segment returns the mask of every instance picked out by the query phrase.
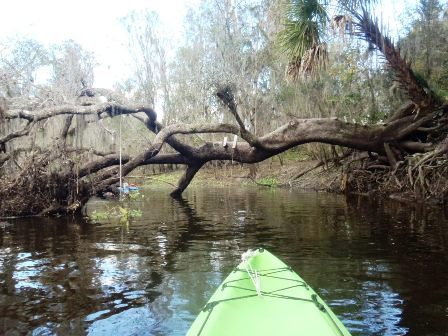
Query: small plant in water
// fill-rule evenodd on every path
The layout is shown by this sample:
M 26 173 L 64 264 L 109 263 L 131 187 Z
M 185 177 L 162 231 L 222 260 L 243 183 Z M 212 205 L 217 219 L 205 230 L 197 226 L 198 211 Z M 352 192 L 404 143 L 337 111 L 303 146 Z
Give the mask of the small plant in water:
M 140 198 L 144 198 L 144 195 L 139 193 L 138 191 L 133 191 L 131 192 L 130 192 L 126 194 L 125 193 L 125 197 L 129 199 L 130 200 L 136 200 Z
M 129 219 L 136 217 L 140 217 L 143 215 L 142 214 L 141 210 L 137 209 L 131 209 L 118 206 L 118 215 L 120 219 L 121 220 L 119 221 L 124 223 L 129 221 Z
M 109 206 L 103 211 L 94 210 L 87 218 L 92 221 L 97 223 L 106 220 L 119 219 L 120 223 L 125 224 L 129 224 L 129 221 L 133 218 L 142 216 L 142 211 L 139 209 L 133 209 L 133 201 L 144 198 L 144 195 L 139 193 L 138 191 L 130 191 L 132 192 L 123 193 L 121 196 L 121 200 L 118 205 L 113 206 Z
M 108 219 L 115 218 L 119 218 L 121 223 L 126 223 L 131 219 L 137 217 L 142 217 L 142 211 L 138 209 L 130 209 L 125 207 L 119 206 L 115 206 L 110 208 L 105 211 L 98 211 L 94 210 L 92 214 L 89 217 L 90 220 L 94 222 L 99 222 Z
M 257 180 L 256 179 L 256 183 L 262 185 L 272 187 L 277 187 L 278 183 L 278 181 L 276 178 L 270 177 L 264 177 L 266 178 L 261 178 Z
M 109 212 L 106 212 L 94 210 L 87 218 L 94 222 L 98 222 L 102 220 L 108 219 L 110 217 L 108 213 Z

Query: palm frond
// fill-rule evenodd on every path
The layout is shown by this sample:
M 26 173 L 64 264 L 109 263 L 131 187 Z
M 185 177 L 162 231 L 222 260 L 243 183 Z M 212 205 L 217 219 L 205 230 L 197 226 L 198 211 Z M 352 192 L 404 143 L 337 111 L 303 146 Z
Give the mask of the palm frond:
M 331 20 L 330 24 L 331 30 L 335 33 L 339 34 L 340 36 L 344 36 L 346 33 L 351 34 L 353 34 L 353 26 L 352 17 L 348 15 L 335 15 Z
M 310 49 L 314 45 L 318 45 L 325 30 L 328 17 L 326 10 L 327 0 L 292 0 L 288 6 L 286 12 L 286 18 L 284 22 L 284 29 L 278 34 L 278 39 L 280 47 L 291 59 L 296 58 L 301 58 L 306 51 Z
M 280 32 L 278 37 L 278 41 L 280 46 L 285 53 L 291 58 L 301 58 L 307 50 L 309 50 L 312 46 L 320 43 L 319 29 L 316 23 L 311 21 L 297 21 L 295 22 L 285 22 L 285 29 Z
M 328 4 L 328 0 L 291 0 L 290 4 L 287 11 L 287 16 L 289 20 L 305 21 L 309 20 L 318 22 L 323 25 L 325 25 L 325 21 L 327 17 L 327 12 L 326 8 Z
M 374 20 L 365 9 L 361 14 L 357 14 L 355 18 L 355 26 L 356 30 L 355 34 L 362 39 L 366 40 L 372 48 L 373 46 L 382 53 L 392 71 L 393 71 L 400 86 L 407 94 L 411 100 L 415 103 L 422 109 L 426 110 L 438 104 L 436 96 L 432 94 L 431 90 L 420 81 L 412 70 L 410 62 L 407 62 L 405 58 L 401 56 L 399 48 L 395 46 L 390 37 L 382 34 L 377 20 Z
M 297 81 L 301 79 L 304 79 L 315 74 L 319 70 L 325 69 L 328 59 L 328 55 L 327 46 L 324 42 L 323 44 L 315 45 L 306 51 L 302 57 L 293 61 L 289 63 L 286 74 L 288 79 L 292 81 Z
M 376 4 L 380 1 L 376 0 L 339 0 L 339 6 L 350 12 L 354 12 L 359 9 L 363 8 L 367 8 L 372 5 Z
M 286 13 L 286 18 L 284 22 L 284 28 L 279 34 L 277 40 L 281 49 L 288 57 L 291 60 L 287 70 L 288 78 L 295 80 L 302 78 L 313 73 L 315 69 L 320 68 L 322 64 L 325 64 L 327 55 L 326 45 L 321 42 L 328 20 L 328 15 L 326 9 L 328 2 L 327 0 L 291 0 Z

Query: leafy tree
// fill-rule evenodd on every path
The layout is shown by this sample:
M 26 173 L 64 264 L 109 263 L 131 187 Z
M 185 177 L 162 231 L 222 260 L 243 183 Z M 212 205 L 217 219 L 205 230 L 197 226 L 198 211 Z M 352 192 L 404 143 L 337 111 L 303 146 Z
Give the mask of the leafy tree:
M 369 6 L 377 1 L 373 0 L 341 0 L 337 1 L 337 13 L 330 18 L 330 1 L 326 0 L 290 0 L 287 5 L 284 25 L 284 29 L 279 33 L 278 42 L 280 46 L 288 56 L 290 60 L 288 70 L 288 74 L 294 79 L 310 75 L 316 70 L 325 66 L 328 56 L 326 39 L 328 38 L 327 29 L 330 25 L 333 30 L 343 34 L 353 32 L 353 23 L 354 17 L 360 9 L 365 12 L 369 10 Z
M 134 72 L 132 76 L 134 90 L 130 92 L 133 96 L 134 100 L 140 102 L 154 106 L 162 104 L 166 106 L 169 102 L 168 78 L 166 60 L 165 42 L 161 32 L 158 14 L 153 11 L 146 10 L 141 12 L 132 12 L 122 19 L 122 23 L 128 33 L 130 54 L 133 60 Z M 162 90 L 162 95 L 158 92 Z
M 38 88 L 35 83 L 36 76 L 39 69 L 48 63 L 48 52 L 41 44 L 34 40 L 26 38 L 18 38 L 20 39 L 3 41 L 0 45 L 0 95 L 9 98 L 17 98 L 23 96 L 38 95 Z
M 444 9 L 439 0 L 420 0 L 416 9 L 417 17 L 412 21 L 406 36 L 399 41 L 401 48 L 410 60 L 415 71 L 442 96 L 448 96 L 448 8 Z
M 96 62 L 93 54 L 85 50 L 76 42 L 72 40 L 68 40 L 58 45 L 53 45 L 50 50 L 49 63 L 51 67 L 51 77 L 48 84 L 53 88 L 53 92 L 59 94 L 60 102 L 72 100 L 80 95 L 82 87 L 92 88 L 94 79 L 94 69 Z

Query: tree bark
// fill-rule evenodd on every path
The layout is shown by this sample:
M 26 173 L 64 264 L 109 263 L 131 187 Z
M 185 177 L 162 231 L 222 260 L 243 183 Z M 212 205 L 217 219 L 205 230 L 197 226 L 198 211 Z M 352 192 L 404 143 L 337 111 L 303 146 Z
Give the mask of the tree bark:
M 200 162 L 196 164 L 192 165 L 188 165 L 183 175 L 180 179 L 178 183 L 178 187 L 173 191 L 171 192 L 171 196 L 176 198 L 180 197 L 183 192 L 188 186 L 196 174 L 202 167 L 204 163 Z

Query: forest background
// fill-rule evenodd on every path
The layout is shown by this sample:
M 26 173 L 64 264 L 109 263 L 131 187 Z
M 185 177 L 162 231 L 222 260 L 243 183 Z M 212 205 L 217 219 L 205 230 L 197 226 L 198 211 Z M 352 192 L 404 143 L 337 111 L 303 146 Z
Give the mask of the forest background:
M 393 192 L 403 189 L 416 199 L 446 202 L 446 105 L 448 94 L 448 5 L 438 0 L 421 0 L 406 9 L 407 17 L 401 32 L 390 32 L 393 40 L 384 35 L 370 36 L 358 22 L 365 22 L 387 34 L 387 24 L 368 17 L 382 10 L 376 2 L 346 9 L 347 14 L 339 15 L 332 3 L 327 3 L 327 30 L 319 29 L 319 40 L 308 41 L 309 45 L 291 44 L 284 32 L 291 20 L 288 1 L 242 0 L 203 1 L 187 11 L 183 38 L 173 42 L 166 39 L 157 13 L 149 10 L 130 12 L 119 20 L 128 43 L 119 47 L 129 53 L 133 69 L 126 80 L 111 84 L 110 88 L 94 88 L 97 61 L 94 54 L 71 39 L 51 46 L 23 36 L 2 41 L 0 48 L 0 92 L 1 100 L 0 145 L 1 213 L 6 214 L 45 214 L 78 210 L 89 196 L 116 188 L 119 159 L 127 165 L 125 175 L 137 167 L 147 165 L 175 169 L 184 164 L 188 167 L 174 193 L 182 193 L 197 171 L 210 161 L 230 160 L 230 156 L 208 149 L 206 161 L 197 148 L 222 143 L 223 136 L 228 135 L 230 147 L 234 133 L 251 146 L 242 151 L 239 159 L 231 153 L 231 161 L 250 163 L 262 161 L 299 144 L 306 144 L 295 149 L 298 157 L 317 160 L 318 165 L 340 164 L 344 185 L 340 190 L 364 192 L 374 190 Z M 296 120 L 324 119 L 362 127 L 387 124 L 397 119 L 397 111 L 414 119 L 437 120 L 430 125 L 420 124 L 410 140 L 396 144 L 397 139 L 384 141 L 384 149 L 345 139 L 333 139 L 316 142 L 296 136 L 294 141 L 282 139 L 282 146 L 272 140 L 263 142 L 263 136 Z M 387 53 L 390 46 L 402 61 L 394 65 Z M 147 153 L 137 159 L 148 147 L 152 147 L 151 156 Z M 155 139 L 164 126 L 169 131 Z M 249 174 L 255 177 L 257 172 L 252 164 Z M 412 74 L 408 83 L 403 73 Z M 318 24 L 316 13 L 310 22 Z M 40 197 L 29 200 L 30 193 Z M 176 130 L 169 129 L 169 125 L 178 125 Z M 236 119 L 238 128 L 230 127 Z M 296 1 L 311 4 L 319 1 Z M 346 146 L 358 150 L 356 154 Z

